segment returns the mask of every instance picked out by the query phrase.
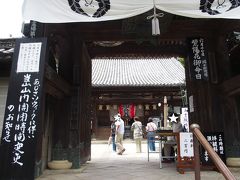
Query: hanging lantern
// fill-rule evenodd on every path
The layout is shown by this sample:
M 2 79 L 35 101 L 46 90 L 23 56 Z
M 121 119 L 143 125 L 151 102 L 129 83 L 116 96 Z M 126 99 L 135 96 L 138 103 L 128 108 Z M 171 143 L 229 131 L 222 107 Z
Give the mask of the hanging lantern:
M 110 110 L 110 105 L 106 105 L 106 110 Z
M 99 105 L 98 108 L 100 110 L 104 109 L 103 108 L 103 105 Z
M 149 110 L 149 105 L 147 103 L 145 106 L 145 110 Z
M 142 109 L 142 105 L 138 105 L 138 109 Z
M 153 106 L 153 110 L 156 110 L 157 109 L 157 105 L 155 103 Z
M 168 97 L 164 96 L 164 104 L 167 104 L 167 98 Z
M 117 105 L 113 105 L 113 109 L 116 110 L 117 110 Z

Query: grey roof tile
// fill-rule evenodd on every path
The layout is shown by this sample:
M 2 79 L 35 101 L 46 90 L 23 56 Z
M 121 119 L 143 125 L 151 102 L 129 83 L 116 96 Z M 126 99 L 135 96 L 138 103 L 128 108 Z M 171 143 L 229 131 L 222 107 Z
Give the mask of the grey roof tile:
M 180 62 L 176 58 L 172 58 L 162 59 L 157 59 L 92 59 L 92 85 L 95 87 L 101 87 L 124 86 L 157 86 L 155 87 L 164 86 L 176 86 L 183 85 L 185 80 L 185 72 L 184 68 Z

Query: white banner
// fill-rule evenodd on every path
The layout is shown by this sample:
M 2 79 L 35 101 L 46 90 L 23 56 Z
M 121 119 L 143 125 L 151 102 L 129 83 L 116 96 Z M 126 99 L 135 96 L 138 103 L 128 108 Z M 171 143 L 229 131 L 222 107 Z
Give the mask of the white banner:
M 127 18 L 141 14 L 152 9 L 154 5 L 153 0 L 24 0 L 23 7 L 23 17 L 24 21 L 33 20 L 46 23 L 53 23 L 76 22 L 87 22 L 102 21 L 122 19 Z M 174 14 L 188 17 L 197 18 L 219 18 L 240 19 L 240 0 L 155 0 L 156 7 L 161 10 Z
M 180 157 L 192 157 L 194 156 L 193 141 L 193 134 L 191 133 L 181 132 L 180 134 L 179 132 L 180 140 Z
M 174 14 L 193 18 L 219 18 L 236 19 L 240 19 L 240 0 L 156 0 L 157 4 L 157 8 L 164 11 Z
M 152 0 L 25 0 L 23 4 L 23 19 L 28 21 L 29 20 L 33 20 L 46 23 L 53 23 L 76 22 L 87 22 L 102 21 L 122 19 L 135 16 L 143 13 L 153 8 L 153 4 Z

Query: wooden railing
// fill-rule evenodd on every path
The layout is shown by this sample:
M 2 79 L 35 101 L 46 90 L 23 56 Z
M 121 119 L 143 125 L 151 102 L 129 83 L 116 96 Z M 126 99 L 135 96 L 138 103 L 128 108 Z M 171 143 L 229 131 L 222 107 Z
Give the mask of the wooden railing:
M 200 126 L 197 124 L 192 124 L 190 128 L 194 135 L 193 137 L 194 143 L 194 149 L 195 167 L 195 180 L 200 180 L 200 166 L 199 147 L 199 141 L 200 143 L 208 153 L 215 165 L 218 169 L 223 175 L 227 180 L 236 180 L 236 179 L 230 171 L 225 164 L 214 150 L 212 147 L 203 135 L 200 130 Z

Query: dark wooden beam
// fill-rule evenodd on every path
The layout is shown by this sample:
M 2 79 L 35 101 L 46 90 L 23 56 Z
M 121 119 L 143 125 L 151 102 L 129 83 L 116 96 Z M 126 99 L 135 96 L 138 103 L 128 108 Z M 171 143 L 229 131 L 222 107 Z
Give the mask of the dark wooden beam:
M 1 39 L 0 42 L 0 49 L 7 49 L 14 48 L 15 47 L 15 43 L 16 39 L 14 38 L 10 39 Z
M 122 45 L 114 47 L 102 47 L 97 45 L 89 44 L 88 43 L 88 47 L 89 53 L 92 58 L 97 57 L 108 57 L 106 56 L 113 57 L 131 57 L 135 55 L 137 57 L 167 57 L 171 56 L 172 57 L 176 56 L 174 57 L 184 56 L 186 53 L 186 49 L 185 44 L 184 42 L 172 41 L 166 41 L 163 43 L 156 41 L 151 41 L 153 42 L 146 41 L 148 42 L 143 42 L 140 44 L 135 43 L 131 42 L 124 42 Z
M 239 75 L 237 76 L 236 76 L 230 79 L 225 81 L 221 84 L 219 85 L 219 89 L 221 89 L 222 93 L 227 94 L 225 95 L 230 96 L 240 94 L 240 84 L 237 82 L 240 82 L 240 75 Z
M 84 41 L 98 41 L 120 40 L 129 41 L 137 39 L 152 38 L 151 31 L 147 31 L 151 28 L 151 24 L 148 25 L 146 24 L 141 27 L 143 29 L 139 34 L 137 28 L 135 32 L 127 33 L 123 31 L 123 20 L 119 20 L 117 21 L 96 22 L 92 23 L 78 23 L 56 24 L 47 24 L 46 29 L 46 35 L 49 35 L 57 33 L 60 34 L 66 34 L 66 32 L 74 37 L 78 36 Z M 234 29 L 240 29 L 240 20 L 222 19 L 195 19 L 187 18 L 178 20 L 172 20 L 167 24 L 169 24 L 165 31 L 161 35 L 156 38 L 161 39 L 184 39 L 189 36 L 200 36 L 211 37 L 215 33 L 226 33 L 230 32 Z
M 71 93 L 71 86 L 56 73 L 49 65 L 45 65 L 45 74 L 46 84 L 46 88 L 45 88 L 47 93 L 54 95 L 60 98 L 61 97 L 65 96 L 69 96 Z
M 63 98 L 65 94 L 61 91 L 59 91 L 56 87 L 52 85 L 52 82 L 46 79 L 45 80 L 45 84 L 44 89 L 45 87 L 45 93 L 51 95 L 53 97 L 58 98 L 56 99 L 61 99 Z
M 96 104 L 106 105 L 117 104 L 131 104 L 129 103 L 138 104 L 158 104 L 159 102 L 163 102 L 163 99 L 161 98 L 134 98 L 124 99 L 120 97 L 119 98 L 115 98 L 101 99 L 96 99 Z M 169 100 L 168 103 L 169 104 L 178 106 L 182 104 L 182 100 L 180 99 L 171 99 L 173 100 Z
M 178 87 L 143 87 L 142 86 L 136 87 L 127 86 L 125 87 L 92 87 L 92 90 L 93 94 L 98 94 L 105 93 L 109 94 L 110 93 L 119 93 L 123 94 L 128 93 L 126 94 L 133 93 L 138 93 L 140 92 L 145 93 L 162 94 L 166 94 L 179 93 L 181 89 L 180 90 L 180 86 Z

